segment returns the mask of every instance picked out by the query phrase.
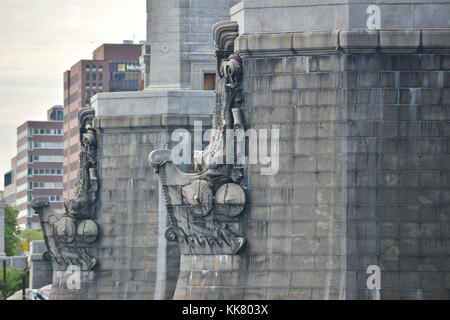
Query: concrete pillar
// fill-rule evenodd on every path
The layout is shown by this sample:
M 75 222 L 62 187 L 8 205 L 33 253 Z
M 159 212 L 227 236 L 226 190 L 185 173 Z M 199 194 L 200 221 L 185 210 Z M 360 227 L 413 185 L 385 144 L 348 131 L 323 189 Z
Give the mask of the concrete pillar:
M 30 244 L 30 255 L 28 256 L 29 272 L 29 289 L 39 289 L 52 283 L 53 275 L 53 270 L 51 262 L 44 259 L 43 255 L 47 250 L 45 242 L 46 241 L 41 240 L 37 241 L 32 241 Z
M 147 0 L 148 21 L 147 26 L 147 43 L 151 46 L 150 67 L 150 79 L 148 89 L 162 89 L 173 90 L 186 89 L 197 90 L 202 89 L 203 72 L 214 73 L 216 69 L 211 29 L 215 23 L 229 18 L 229 9 L 238 0 L 203 0 L 199 1 L 169 0 L 164 1 L 156 0 Z

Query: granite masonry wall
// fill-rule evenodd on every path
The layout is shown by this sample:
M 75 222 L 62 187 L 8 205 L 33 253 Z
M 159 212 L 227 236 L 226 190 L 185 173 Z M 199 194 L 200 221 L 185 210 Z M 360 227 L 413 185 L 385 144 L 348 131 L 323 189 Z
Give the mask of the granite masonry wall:
M 147 10 L 148 14 L 147 25 L 147 41 L 151 44 L 150 67 L 151 71 L 150 78 L 150 87 L 169 88 L 182 88 L 194 90 L 203 90 L 203 73 L 216 73 L 216 60 L 214 56 L 214 46 L 212 40 L 212 26 L 217 22 L 229 19 L 229 8 L 240 0 L 147 0 Z
M 194 121 L 202 121 L 207 129 L 212 119 L 208 114 L 197 116 L 157 115 L 147 116 L 121 116 L 99 117 L 95 118 L 95 126 L 98 131 L 99 145 L 98 154 L 100 186 L 100 207 L 97 221 L 101 231 L 101 238 L 94 244 L 93 254 L 98 260 L 98 265 L 92 272 L 82 272 L 81 290 L 68 290 L 66 283 L 69 274 L 54 274 L 52 299 L 116 299 L 157 300 L 172 299 L 179 273 L 179 250 L 177 244 L 167 242 L 164 236 L 167 225 L 164 203 L 160 199 L 159 179 L 148 163 L 148 156 L 154 149 L 171 148 L 170 135 L 173 130 L 183 128 L 193 128 Z
M 444 54 L 391 54 L 349 55 L 342 58 L 345 65 L 343 89 L 347 96 L 347 130 L 348 142 L 347 149 L 348 177 L 347 211 L 348 272 L 348 287 L 357 289 L 357 293 L 349 291 L 350 297 L 366 298 L 370 297 L 365 283 L 367 278 L 366 269 L 368 265 L 379 265 L 382 271 L 381 299 L 449 299 L 450 279 L 449 257 L 450 247 L 450 55 Z M 330 63 L 341 64 L 336 59 Z
M 48 285 L 52 284 L 53 274 L 53 270 L 51 262 L 43 258 L 43 253 L 47 250 L 44 239 L 37 241 L 32 241 L 30 246 L 31 248 L 30 255 L 28 256 L 29 274 L 29 289 L 39 289 Z
M 281 171 L 274 177 L 263 177 L 251 169 L 249 176 L 249 193 L 252 203 L 248 218 L 248 269 L 257 271 L 249 274 L 246 291 L 268 282 L 257 295 L 244 298 L 347 299 L 447 299 L 450 286 L 449 252 L 450 248 L 449 218 L 450 192 L 449 178 L 450 164 L 450 56 L 436 49 L 435 54 L 426 47 L 411 49 L 419 38 L 415 33 L 409 40 L 411 45 L 399 42 L 396 50 L 360 52 L 343 49 L 333 53 L 301 55 L 286 57 L 244 57 L 244 75 L 245 105 L 250 125 L 255 128 L 277 126 L 281 129 L 280 153 Z M 381 267 L 381 292 L 367 290 L 367 269 L 371 264 Z M 429 40 L 426 33 L 422 39 Z
M 244 59 L 244 111 L 247 128 L 280 128 L 280 171 L 274 176 L 261 176 L 261 165 L 248 166 L 246 173 L 247 199 L 249 204 L 245 214 L 246 248 L 237 256 L 182 256 L 180 277 L 175 295 L 176 299 L 447 299 L 450 288 L 449 256 L 450 252 L 449 214 L 450 210 L 450 51 L 448 30 L 412 30 L 408 31 L 362 31 L 262 34 L 243 34 L 236 41 L 236 52 Z M 373 265 L 381 268 L 381 290 L 369 290 L 367 268 Z

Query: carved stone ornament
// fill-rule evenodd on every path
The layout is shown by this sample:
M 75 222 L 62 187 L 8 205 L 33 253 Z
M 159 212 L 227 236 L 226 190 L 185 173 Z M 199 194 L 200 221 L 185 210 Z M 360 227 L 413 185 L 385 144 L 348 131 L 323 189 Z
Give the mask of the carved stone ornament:
M 65 200 L 65 213 L 61 214 L 54 211 L 51 207 L 47 198 L 38 198 L 33 200 L 32 207 L 40 217 L 47 250 L 43 257 L 52 260 L 55 270 L 64 269 L 71 265 L 78 265 L 84 270 L 90 270 L 94 268 L 98 260 L 89 254 L 90 245 L 95 242 L 99 235 L 99 227 L 96 221 L 97 207 L 97 196 L 99 185 L 97 174 L 97 136 L 96 131 L 92 126 L 92 121 L 95 116 L 95 110 L 91 108 L 84 108 L 79 112 L 80 132 L 80 141 L 82 148 L 80 155 L 79 179 L 75 193 L 73 197 Z
M 241 185 L 244 171 L 242 166 L 231 164 L 225 164 L 226 156 L 224 150 L 227 129 L 243 129 L 243 119 L 241 114 L 242 94 L 242 62 L 239 56 L 234 54 L 234 41 L 238 34 L 238 26 L 236 22 L 219 22 L 214 27 L 214 38 L 217 49 L 216 54 L 218 65 L 218 84 L 212 134 L 209 145 L 197 159 L 196 173 L 185 173 L 179 170 L 171 160 L 171 150 L 157 150 L 151 153 L 149 157 L 150 164 L 159 175 L 166 206 L 170 226 L 166 232 L 166 240 L 178 242 L 183 255 L 223 255 L 237 254 L 245 244 L 245 239 L 239 233 L 246 202 L 246 197 L 244 189 Z

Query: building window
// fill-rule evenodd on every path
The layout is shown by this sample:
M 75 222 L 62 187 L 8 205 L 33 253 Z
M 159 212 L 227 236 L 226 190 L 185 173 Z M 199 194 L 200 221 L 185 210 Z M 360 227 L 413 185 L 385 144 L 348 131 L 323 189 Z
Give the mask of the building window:
M 12 172 L 9 172 L 4 175 L 4 185 L 5 187 L 11 185 L 13 181 L 13 179 Z
M 63 111 L 58 110 L 54 110 L 51 115 L 50 118 L 51 120 L 56 121 L 62 121 L 63 119 Z
M 204 73 L 203 90 L 206 90 L 211 91 L 215 90 L 215 77 L 216 77 L 215 73 Z
M 88 82 L 90 79 L 90 73 L 86 73 L 86 76 L 85 78 Z
M 30 168 L 28 170 L 28 176 L 33 176 L 33 170 L 34 169 Z

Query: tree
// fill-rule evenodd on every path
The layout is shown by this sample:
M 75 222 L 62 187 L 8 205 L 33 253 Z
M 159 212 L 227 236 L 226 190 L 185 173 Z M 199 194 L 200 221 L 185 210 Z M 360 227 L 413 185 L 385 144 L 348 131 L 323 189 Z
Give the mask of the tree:
M 22 243 L 26 242 L 29 243 L 36 240 L 44 240 L 44 236 L 43 235 L 42 230 L 32 229 L 26 229 L 28 230 L 24 230 L 20 231 L 20 238 Z
M 13 256 L 22 254 L 21 247 L 21 241 L 19 237 L 20 231 L 17 222 L 17 217 L 19 213 L 18 210 L 8 205 L 5 209 L 5 252 L 7 256 Z
M 26 285 L 27 285 L 28 279 L 28 274 L 18 269 L 14 268 L 6 268 L 7 290 L 7 297 L 9 297 L 18 291 L 22 288 L 22 280 L 25 276 L 26 281 Z M 3 281 L 3 271 L 0 267 L 1 272 L 0 287 L 0 289 L 3 289 L 4 284 Z M 3 298 L 3 290 L 1 290 L 0 291 L 0 296 L 2 300 Z

